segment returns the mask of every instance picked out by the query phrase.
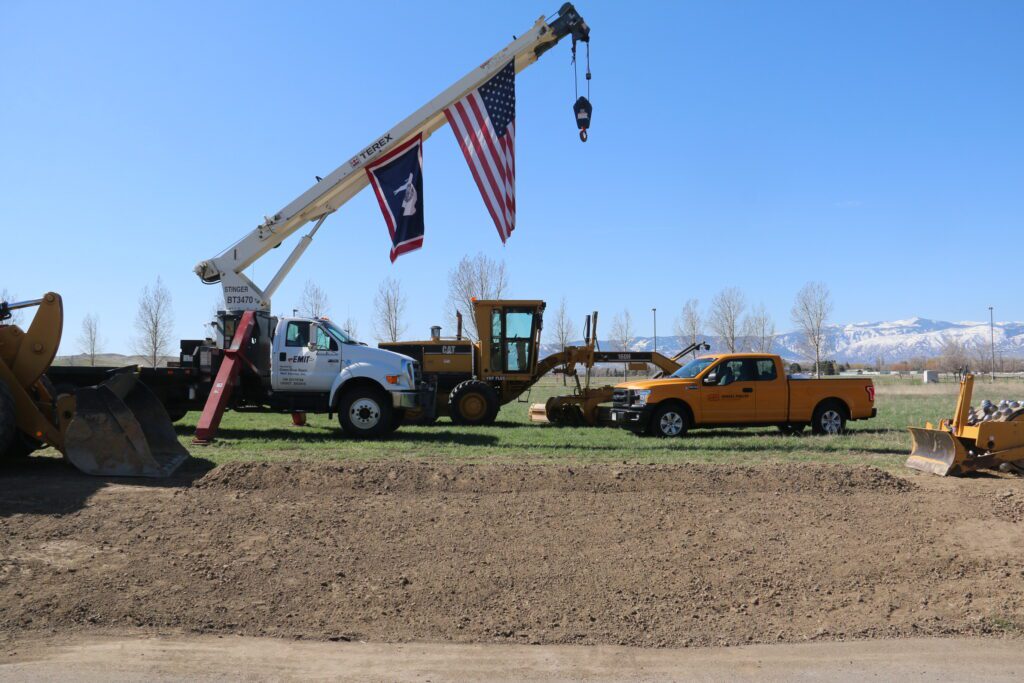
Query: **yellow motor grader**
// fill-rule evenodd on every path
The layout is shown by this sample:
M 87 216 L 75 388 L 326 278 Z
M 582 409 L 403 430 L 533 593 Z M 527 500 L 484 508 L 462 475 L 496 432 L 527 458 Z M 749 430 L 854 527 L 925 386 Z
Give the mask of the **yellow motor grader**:
M 430 422 L 434 417 L 448 415 L 457 425 L 483 425 L 493 423 L 501 406 L 518 398 L 550 371 L 559 372 L 577 379 L 574 394 L 553 397 L 544 404 L 534 404 L 530 410 L 531 420 L 558 424 L 594 426 L 605 422 L 599 405 L 611 401 L 612 387 L 590 387 L 590 371 L 596 363 L 654 364 L 661 372 L 670 373 L 680 368 L 678 359 L 697 345 L 670 358 L 656 352 L 603 352 L 597 349 L 597 311 L 586 318 L 584 346 L 569 346 L 542 359 L 538 359 L 545 301 L 540 300 L 473 300 L 473 313 L 479 341 L 463 338 L 461 315 L 457 315 L 457 333 L 455 339 L 440 337 L 440 327 L 433 327 L 430 340 L 380 343 L 379 347 L 410 356 L 420 362 L 424 378 L 436 385 L 436 409 L 432 417 L 407 411 L 406 420 L 415 423 Z M 576 369 L 579 365 L 586 368 L 585 384 L 581 384 Z
M 937 426 L 927 422 L 926 428 L 910 428 L 913 441 L 911 454 L 905 464 L 910 468 L 943 476 L 951 475 L 956 476 L 983 469 L 992 469 L 1024 475 L 1024 404 L 1006 401 L 997 404 L 986 400 L 976 408 L 971 406 L 974 376 L 968 373 L 962 380 L 954 417 L 940 420 Z
M 161 477 L 171 475 L 190 455 L 179 442 L 169 417 L 159 400 L 140 382 L 131 367 L 114 372 L 101 384 L 63 392 L 56 390 L 45 374 L 53 362 L 62 336 L 63 318 L 62 298 L 52 291 L 39 299 L 21 302 L 0 302 L 0 458 L 25 456 L 44 446 L 52 446 L 79 470 L 91 475 Z M 10 322 L 13 310 L 37 308 L 27 331 Z

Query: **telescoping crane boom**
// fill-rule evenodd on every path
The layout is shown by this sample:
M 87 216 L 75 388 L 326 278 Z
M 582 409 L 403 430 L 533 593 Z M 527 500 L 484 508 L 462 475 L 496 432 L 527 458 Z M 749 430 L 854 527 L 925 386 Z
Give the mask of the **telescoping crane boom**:
M 571 36 L 575 50 L 576 41 L 589 43 L 589 28 L 572 4 L 566 2 L 550 22 L 544 17 L 539 18 L 531 29 L 421 107 L 405 119 L 363 148 L 355 155 L 279 211 L 265 218 L 263 223 L 216 257 L 201 262 L 193 269 L 205 284 L 221 283 L 227 311 L 269 311 L 273 294 L 307 248 L 326 217 L 338 209 L 368 184 L 365 165 L 420 133 L 425 139 L 446 123 L 445 109 L 490 79 L 513 59 L 517 73 L 529 66 L 564 37 Z M 314 221 L 313 229 L 303 237 L 268 284 L 261 289 L 244 274 L 244 270 L 303 226 Z M 589 123 L 590 105 L 582 97 L 574 107 L 583 140 Z

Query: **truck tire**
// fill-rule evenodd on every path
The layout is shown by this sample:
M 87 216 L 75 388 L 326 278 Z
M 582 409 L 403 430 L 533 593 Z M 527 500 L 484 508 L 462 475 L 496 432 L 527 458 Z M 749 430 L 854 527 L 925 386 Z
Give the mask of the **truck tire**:
M 449 396 L 449 412 L 453 424 L 473 426 L 493 424 L 495 420 L 500 407 L 498 397 L 494 389 L 488 384 L 479 380 L 467 380 L 455 386 Z
M 392 432 L 396 427 L 390 395 L 381 389 L 365 385 L 351 388 L 345 391 L 338 403 L 338 418 L 340 426 L 346 435 L 356 438 L 369 438 L 378 437 Z
M 18 434 L 14 399 L 7 385 L 4 381 L 0 380 L 0 456 L 7 456 Z
M 845 406 L 837 400 L 826 400 L 817 406 L 813 414 L 811 427 L 814 434 L 819 435 L 836 435 L 845 433 L 848 416 Z
M 685 435 L 690 425 L 689 415 L 686 410 L 676 403 L 670 403 L 659 407 L 654 411 L 649 428 L 653 435 L 662 438 L 677 438 Z

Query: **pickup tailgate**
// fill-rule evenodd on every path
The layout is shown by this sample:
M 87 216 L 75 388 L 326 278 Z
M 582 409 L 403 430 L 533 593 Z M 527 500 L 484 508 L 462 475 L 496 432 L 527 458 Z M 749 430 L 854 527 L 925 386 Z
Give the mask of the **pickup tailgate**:
M 790 420 L 794 422 L 810 422 L 815 407 L 822 401 L 828 399 L 838 399 L 849 408 L 849 418 L 853 420 L 866 419 L 874 416 L 874 386 L 871 378 L 853 377 L 837 377 L 816 379 L 789 379 Z

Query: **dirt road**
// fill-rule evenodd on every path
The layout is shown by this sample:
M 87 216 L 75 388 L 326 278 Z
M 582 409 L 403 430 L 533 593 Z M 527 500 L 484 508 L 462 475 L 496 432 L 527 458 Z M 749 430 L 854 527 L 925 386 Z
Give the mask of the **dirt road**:
M 116 681 L 215 680 L 322 680 L 359 682 L 490 681 L 723 681 L 805 680 L 862 681 L 873 677 L 882 680 L 1019 681 L 1024 674 L 1024 660 L 1020 642 L 970 639 L 918 639 L 837 643 L 761 645 L 726 648 L 654 649 L 611 646 L 550 646 L 441 644 L 317 643 L 233 636 L 135 638 L 87 637 L 35 639 L 18 643 L 17 653 L 0 662 L 0 681 L 77 681 L 84 683 Z
M 1024 625 L 1024 480 L 995 478 L 954 481 L 910 474 L 906 480 L 874 469 L 821 466 L 626 466 L 454 465 L 405 462 L 343 465 L 233 464 L 166 486 L 101 482 L 47 463 L 0 477 L 0 660 L 12 638 L 55 633 L 88 635 L 100 629 L 283 637 L 337 641 L 571 644 L 682 647 L 953 635 L 1018 637 Z

